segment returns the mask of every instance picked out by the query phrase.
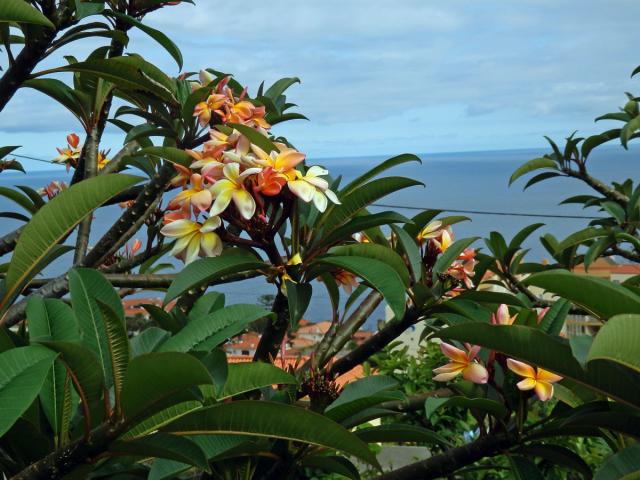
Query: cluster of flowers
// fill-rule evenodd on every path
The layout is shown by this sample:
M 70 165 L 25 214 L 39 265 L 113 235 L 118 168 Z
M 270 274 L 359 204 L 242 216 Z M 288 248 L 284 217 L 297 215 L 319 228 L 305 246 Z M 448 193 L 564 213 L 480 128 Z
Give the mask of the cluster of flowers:
M 266 222 L 265 203 L 268 197 L 291 194 L 308 203 L 312 201 L 318 210 L 325 211 L 328 201 L 340 203 L 323 177 L 329 172 L 318 166 L 312 166 L 304 173 L 296 168 L 304 162 L 305 154 L 278 142 L 274 143 L 277 149 L 269 153 L 250 142 L 248 138 L 226 124 L 242 124 L 267 137 L 270 126 L 265 119 L 265 106 L 256 106 L 246 98 L 246 90 L 236 97 L 232 89 L 227 85 L 229 78 L 222 79 L 213 89 L 214 78 L 207 71 L 200 71 L 200 82 L 193 82 L 193 89 L 211 88 L 211 93 L 205 101 L 196 105 L 194 113 L 202 127 L 208 128 L 214 115 L 222 124 L 209 129 L 209 140 L 205 142 L 201 151 L 186 150 L 193 160 L 189 168 L 177 166 L 178 174 L 173 181 L 174 186 L 182 186 L 183 190 L 169 203 L 161 233 L 176 240 L 171 253 L 188 263 L 200 256 L 218 256 L 222 249 L 222 241 L 216 232 L 222 225 L 221 216 L 229 215 L 248 226 L 248 221 Z
M 443 226 L 442 221 L 436 220 L 426 225 L 418 234 L 417 239 L 420 245 L 424 245 L 431 244 L 439 254 L 443 253 L 450 247 L 454 240 L 454 235 L 450 226 Z M 450 266 L 446 273 L 457 280 L 460 284 L 464 284 L 467 289 L 473 288 L 474 284 L 472 280 L 476 263 L 475 257 L 476 253 L 475 249 L 466 248 Z M 463 288 L 457 287 L 448 292 L 448 296 L 455 296 L 462 292 Z
M 487 369 L 477 358 L 481 347 L 468 344 L 465 344 L 466 352 L 450 344 L 444 342 L 440 344 L 443 354 L 451 360 L 448 364 L 434 369 L 435 376 L 433 380 L 444 382 L 451 380 L 461 374 L 465 379 L 478 384 L 486 384 L 489 379 L 489 373 Z M 563 378 L 539 367 L 536 368 L 527 364 L 507 357 L 505 366 L 524 379 L 517 383 L 517 388 L 523 391 L 533 390 L 541 401 L 549 400 L 553 396 L 554 390 L 553 384 L 559 381 Z M 507 304 L 502 304 L 491 318 L 492 324 L 501 325 L 513 325 L 516 316 L 510 316 Z M 538 322 L 540 322 L 546 313 L 547 308 L 538 313 Z M 489 364 L 495 360 L 495 355 L 493 351 L 489 359 Z
M 66 136 L 67 146 L 62 148 L 56 148 L 59 154 L 58 156 L 53 159 L 53 163 L 64 164 L 68 173 L 71 168 L 76 168 L 82 151 L 82 146 L 79 137 L 74 132 Z M 107 157 L 109 153 L 109 150 L 101 150 L 98 154 L 97 164 L 98 170 L 103 169 L 109 161 Z

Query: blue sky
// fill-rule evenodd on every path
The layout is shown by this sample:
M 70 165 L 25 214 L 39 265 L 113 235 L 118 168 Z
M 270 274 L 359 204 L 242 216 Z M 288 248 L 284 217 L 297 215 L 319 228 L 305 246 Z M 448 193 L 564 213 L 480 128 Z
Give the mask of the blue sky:
M 196 6 L 186 4 L 156 12 L 147 18 L 148 23 L 170 35 L 183 51 L 187 71 L 210 67 L 232 73 L 253 92 L 262 79 L 269 83 L 283 76 L 299 76 L 303 83 L 290 88 L 289 96 L 311 120 L 278 126 L 276 133 L 285 135 L 299 148 L 315 158 L 391 154 L 406 152 L 421 153 L 543 147 L 542 134 L 563 138 L 574 129 L 591 134 L 607 126 L 593 124 L 593 118 L 624 103 L 623 91 L 638 91 L 638 81 L 628 78 L 631 71 L 640 61 L 635 52 L 640 3 L 634 0 L 517 0 L 451 0 L 447 1 L 415 0 L 270 1 L 266 2 L 197 0 Z M 51 159 L 67 133 L 80 130 L 73 117 L 38 93 L 24 90 L 17 95 L 0 117 L 0 145 L 24 145 L 19 153 Z M 129 51 L 139 53 L 172 75 L 179 73 L 171 58 L 144 34 L 134 33 Z M 61 54 L 86 55 L 95 45 L 76 46 L 47 61 L 46 66 L 62 64 Z M 115 128 L 106 134 L 105 143 L 116 150 L 123 140 Z M 47 165 L 24 162 L 27 166 L 41 168 Z

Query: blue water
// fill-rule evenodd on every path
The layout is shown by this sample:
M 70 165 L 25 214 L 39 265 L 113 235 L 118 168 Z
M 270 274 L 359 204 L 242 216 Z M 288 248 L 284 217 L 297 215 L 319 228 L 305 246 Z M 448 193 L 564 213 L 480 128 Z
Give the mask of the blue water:
M 425 187 L 414 187 L 386 198 L 382 203 L 427 208 L 547 214 L 595 216 L 599 213 L 593 209 L 584 210 L 574 205 L 558 205 L 564 198 L 574 195 L 591 193 L 588 188 L 576 180 L 561 178 L 548 180 L 523 191 L 526 179 L 521 179 L 510 188 L 507 183 L 511 173 L 524 162 L 541 155 L 544 151 L 529 149 L 521 150 L 431 154 L 422 154 L 423 163 L 403 165 L 392 170 L 390 174 L 414 178 L 424 183 Z M 531 261 L 539 261 L 548 256 L 537 239 L 543 233 L 549 232 L 560 239 L 588 224 L 586 219 L 544 218 L 467 214 L 471 221 L 454 225 L 454 231 L 457 238 L 472 236 L 486 237 L 493 230 L 499 231 L 508 239 L 521 228 L 532 223 L 542 222 L 546 225 L 525 244 L 531 250 L 528 257 Z M 640 173 L 639 150 L 626 151 L 619 147 L 612 146 L 595 152 L 589 160 L 591 174 L 605 181 L 632 179 L 637 180 Z M 388 157 L 309 159 L 310 163 L 324 164 L 334 176 L 343 175 L 343 184 Z M 227 296 L 227 303 L 255 303 L 259 295 L 273 293 L 274 287 L 259 279 L 225 286 L 220 288 Z M 27 185 L 35 188 L 42 187 L 54 179 L 68 181 L 69 177 L 62 168 L 54 171 L 36 171 L 27 175 L 4 172 L 0 175 L 0 186 Z M 321 284 L 315 284 L 314 298 L 305 317 L 313 321 L 326 320 L 329 314 L 327 293 Z M 121 212 L 120 207 L 113 206 L 102 209 L 96 216 L 90 241 L 95 242 Z M 71 262 L 71 253 L 48 268 L 44 275 L 54 275 Z M 7 233 L 21 225 L 17 220 L 1 219 L 0 234 Z M 20 207 L 0 196 L 0 211 L 21 211 Z M 380 308 L 367 325 L 374 325 L 376 320 L 384 315 Z M 409 216 L 415 215 L 417 211 L 398 209 L 399 213 Z M 381 211 L 386 209 L 374 207 L 371 211 Z M 475 246 L 483 246 L 480 240 Z

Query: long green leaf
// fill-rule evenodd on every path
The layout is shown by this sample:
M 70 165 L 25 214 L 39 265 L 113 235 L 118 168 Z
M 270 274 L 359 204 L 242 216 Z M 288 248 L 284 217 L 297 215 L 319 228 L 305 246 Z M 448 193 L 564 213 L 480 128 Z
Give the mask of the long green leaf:
M 187 352 L 191 350 L 202 350 L 209 351 L 246 328 L 251 322 L 271 315 L 264 308 L 254 305 L 237 304 L 215 311 L 208 315 L 193 319 L 180 331 L 161 345 L 159 350 L 165 352 Z
M 534 274 L 524 280 L 523 283 L 538 287 L 567 299 L 591 312 L 599 318 L 607 318 L 618 314 L 629 313 L 640 313 L 640 297 L 624 287 L 611 281 L 595 277 L 573 274 L 565 270 L 553 270 Z
M 402 281 L 405 286 L 408 286 L 410 280 L 408 271 L 405 263 L 398 253 L 388 247 L 381 245 L 369 243 L 358 243 L 354 244 L 333 247 L 328 253 L 332 255 L 341 256 L 350 256 L 378 260 L 383 262 L 394 269 Z
M 211 376 L 202 363 L 192 356 L 187 354 L 174 352 L 164 352 L 141 355 L 132 359 L 126 372 L 121 396 L 123 413 L 127 419 L 142 416 L 151 416 L 159 411 L 181 402 L 175 401 L 175 395 L 194 387 L 213 383 Z M 166 404 L 167 400 L 171 400 L 170 404 Z
M 638 354 L 638 341 L 640 338 L 640 315 L 617 315 L 608 320 L 595 337 L 588 354 L 587 362 L 606 360 L 619 363 L 640 373 L 640 358 Z
M 352 181 L 343 188 L 340 193 L 346 195 L 387 170 L 394 167 L 405 163 L 412 162 L 422 163 L 421 159 L 417 156 L 413 154 L 402 154 L 386 160 L 380 164 L 374 167 Z
M 228 378 L 221 394 L 216 400 L 220 400 L 234 396 L 246 392 L 273 385 L 293 385 L 297 384 L 296 378 L 273 365 L 259 362 L 245 362 L 245 363 L 228 364 Z
M 3 0 L 0 3 L 0 22 L 13 22 L 34 24 L 48 27 L 54 29 L 54 25 L 46 16 L 23 0 Z
M 236 401 L 236 402 L 217 404 L 186 415 L 165 427 L 161 430 L 183 435 L 240 434 L 285 439 L 317 445 L 345 452 L 376 466 L 378 465 L 374 455 L 362 441 L 338 424 L 316 413 L 294 406 L 263 401 Z
M 381 442 L 415 442 L 444 445 L 451 445 L 448 441 L 436 433 L 425 428 L 416 425 L 404 424 L 387 424 L 361 429 L 355 432 L 360 439 L 368 443 Z
M 232 253 L 218 257 L 200 259 L 186 266 L 176 277 L 170 286 L 164 300 L 165 305 L 188 290 L 199 286 L 203 284 L 219 280 L 225 276 L 257 269 L 265 268 L 266 264 L 253 257 L 242 254 Z
M 640 443 L 635 443 L 620 451 L 606 459 L 595 475 L 594 480 L 637 480 L 640 476 Z
M 401 319 L 404 315 L 406 306 L 404 282 L 396 270 L 380 260 L 363 257 L 347 256 L 328 256 L 317 261 L 321 263 L 344 269 L 356 275 L 361 277 L 374 287 L 377 291 L 381 293 L 397 319 Z
M 156 434 L 128 441 L 120 441 L 116 442 L 109 447 L 109 451 L 115 454 L 162 458 L 169 459 L 190 464 L 197 467 L 202 470 L 209 471 L 209 467 L 206 455 L 202 449 L 193 441 L 185 437 L 161 433 Z
M 473 322 L 450 327 L 439 331 L 436 336 L 443 339 L 450 339 L 475 344 L 499 351 L 522 361 L 536 365 L 579 383 L 591 389 L 634 406 L 640 408 L 640 391 L 628 388 L 630 384 L 634 384 L 639 380 L 635 372 L 610 362 L 600 361 L 591 363 L 588 370 L 584 371 L 579 362 L 574 358 L 568 341 L 559 337 L 549 335 L 536 328 L 517 325 L 505 326 Z
M 0 354 L 0 399 L 0 437 L 5 434 L 16 421 L 27 409 L 37 397 L 56 357 L 55 353 L 41 346 L 28 346 L 11 349 Z
M 109 336 L 99 302 L 106 304 L 123 323 L 124 319 L 124 312 L 120 298 L 111 285 L 101 273 L 95 270 L 82 268 L 83 269 L 73 269 L 69 274 L 69 286 L 72 304 L 77 316 L 82 337 L 82 344 L 93 352 L 99 360 L 103 378 L 107 388 L 112 387 L 114 378 L 113 363 L 109 341 Z
M 541 157 L 529 161 L 524 164 L 515 170 L 511 176 L 509 182 L 509 186 L 516 180 L 520 177 L 530 172 L 538 169 L 547 168 L 556 168 L 557 164 L 554 160 L 545 157 Z
M 63 191 L 35 213 L 32 219 L 24 228 L 19 238 L 6 275 L 2 300 L 0 300 L 0 311 L 5 311 L 24 286 L 36 273 L 36 268 L 40 261 L 86 216 L 116 194 L 139 181 L 139 177 L 121 174 L 107 174 L 92 178 L 78 183 Z

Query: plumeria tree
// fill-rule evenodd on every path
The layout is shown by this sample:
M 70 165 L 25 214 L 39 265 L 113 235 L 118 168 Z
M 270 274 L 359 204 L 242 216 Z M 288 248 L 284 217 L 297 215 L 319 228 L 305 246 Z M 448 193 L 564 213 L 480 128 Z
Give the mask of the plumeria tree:
M 0 34 L 6 57 L 0 84 L 0 110 L 20 88 L 35 89 L 65 107 L 81 124 L 82 134 L 71 133 L 53 161 L 73 172 L 70 182 L 0 190 L 27 212 L 2 213 L 25 224 L 0 238 L 0 254 L 5 255 L 0 304 L 0 469 L 7 478 L 184 478 L 261 479 L 310 478 L 315 474 L 402 479 L 473 475 L 485 468 L 495 475 L 506 469 L 521 478 L 538 478 L 562 468 L 590 478 L 592 467 L 559 440 L 567 436 L 604 438 L 610 457 L 598 472 L 604 479 L 638 470 L 635 439 L 639 433 L 638 371 L 637 350 L 640 297 L 635 279 L 624 285 L 573 274 L 565 270 L 609 254 L 636 260 L 638 196 L 630 181 L 610 187 L 588 175 L 584 161 L 591 149 L 620 135 L 625 146 L 640 125 L 637 104 L 631 103 L 615 119 L 627 122 L 623 129 L 582 140 L 570 137 L 564 155 L 553 143 L 554 153 L 518 169 L 512 180 L 539 167 L 582 180 L 604 197 L 581 199 L 611 215 L 562 242 L 542 238 L 557 262 L 549 266 L 525 262 L 522 244 L 540 225 L 525 228 L 509 242 L 493 231 L 484 250 L 472 246 L 477 238 L 454 239 L 454 225 L 466 219 L 427 209 L 411 219 L 392 211 L 369 211 L 374 202 L 397 191 L 421 185 L 416 180 L 387 174 L 390 169 L 420 159 L 409 153 L 390 158 L 345 184 L 320 165 L 309 165 L 303 152 L 277 133 L 278 123 L 304 118 L 284 94 L 298 79 L 289 77 L 251 91 L 228 74 L 209 68 L 170 77 L 130 49 L 127 32 L 137 28 L 159 43 L 182 69 L 182 55 L 168 36 L 143 22 L 159 8 L 183 8 L 178 3 L 154 0 L 3 0 L 0 4 Z M 433 379 L 443 387 L 407 396 L 392 377 L 373 374 L 340 388 L 335 378 L 372 358 L 418 322 L 425 327 L 425 340 L 436 341 L 450 362 L 435 369 Z M 286 366 L 282 346 L 289 331 L 296 328 L 317 290 L 328 291 L 331 326 L 306 362 Z M 449 408 L 464 409 L 474 418 L 472 436 L 445 437 L 435 428 L 402 422 L 406 412 L 424 411 L 426 416 Z M 255 305 L 227 305 L 215 286 L 264 277 L 275 296 L 270 311 Z M 429 459 L 382 473 L 371 443 L 424 443 L 435 453 Z M 163 306 L 145 305 L 154 325 L 133 336 L 126 323 L 122 298 L 145 289 L 164 290 Z M 263 326 L 253 363 L 229 364 L 221 346 L 256 323 Z M 66 56 L 67 64 L 40 71 L 37 65 L 62 47 L 92 37 L 107 40 L 84 60 Z M 596 337 L 569 339 L 560 336 L 568 312 L 587 312 L 605 323 Z M 351 351 L 344 350 L 357 331 L 383 303 L 391 317 L 372 337 Z M 123 130 L 123 148 L 112 153 L 100 147 L 107 122 Z M 121 216 L 104 232 L 95 232 L 93 221 L 107 205 L 121 206 Z M 0 148 L 3 170 L 23 168 L 10 154 L 20 147 Z M 56 277 L 40 275 L 55 260 L 68 266 Z M 552 411 L 539 405 L 558 399 Z

